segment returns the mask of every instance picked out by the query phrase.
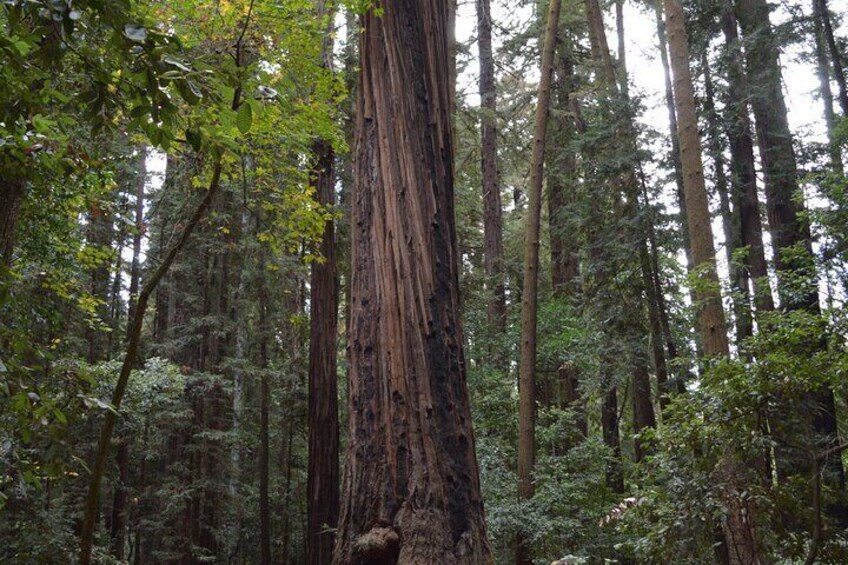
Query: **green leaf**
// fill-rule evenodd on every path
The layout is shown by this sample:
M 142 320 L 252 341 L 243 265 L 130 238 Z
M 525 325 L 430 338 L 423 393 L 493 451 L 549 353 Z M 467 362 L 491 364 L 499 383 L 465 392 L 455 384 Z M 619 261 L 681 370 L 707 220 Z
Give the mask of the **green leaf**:
M 237 113 L 236 124 L 239 130 L 242 134 L 246 134 L 250 131 L 253 121 L 253 115 L 251 105 L 244 103 L 239 106 Z

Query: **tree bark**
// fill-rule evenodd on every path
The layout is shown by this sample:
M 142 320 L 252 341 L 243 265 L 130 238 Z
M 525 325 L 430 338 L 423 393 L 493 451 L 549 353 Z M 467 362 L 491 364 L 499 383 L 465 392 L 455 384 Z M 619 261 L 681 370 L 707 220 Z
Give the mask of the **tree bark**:
M 683 9 L 680 0 L 664 0 L 671 51 L 671 60 L 674 77 L 674 90 L 681 147 L 681 158 L 689 219 L 690 236 L 693 246 L 693 257 L 703 288 L 695 293 L 699 303 L 699 320 L 705 355 L 709 358 L 723 358 L 729 356 L 729 346 L 715 263 L 715 253 L 710 223 L 710 215 L 704 181 L 693 84 L 689 67 L 688 43 Z M 737 464 L 734 454 L 728 449 L 718 466 L 730 485 L 723 494 L 728 514 L 722 526 L 729 563 L 754 565 L 766 562 L 759 547 L 755 516 L 749 502 L 739 497 L 736 486 Z
M 835 38 L 829 11 L 827 0 L 813 0 L 814 4 L 814 16 L 820 23 L 826 44 L 830 53 L 830 61 L 833 68 L 833 74 L 838 86 L 838 98 L 843 115 L 843 117 L 848 117 L 848 85 L 846 85 L 846 80 L 843 61 L 843 56 Z
M 757 183 L 757 175 L 748 104 L 748 97 L 742 49 L 737 30 L 737 21 L 733 11 L 732 0 L 724 0 L 722 7 L 721 24 L 725 40 L 725 47 L 728 59 L 727 73 L 728 89 L 726 103 L 729 112 L 728 133 L 731 161 L 733 193 L 736 197 L 739 207 L 739 219 L 742 245 L 748 248 L 744 261 L 749 278 L 753 282 L 755 315 L 774 310 L 774 304 L 765 253 Z
M 116 459 L 119 474 L 117 482 L 114 486 L 110 538 L 110 552 L 116 559 L 120 560 L 124 558 L 124 553 L 127 527 L 129 471 L 129 438 L 123 437 L 118 440 Z
M 829 17 L 825 0 L 813 0 L 814 48 L 820 87 L 819 91 L 823 106 L 823 111 L 828 137 L 831 165 L 834 172 L 840 174 L 844 172 L 840 145 L 835 137 L 836 118 L 833 101 L 833 93 L 830 81 L 830 72 L 828 64 L 828 41 L 826 37 L 825 22 L 829 23 Z M 839 60 L 838 49 L 834 61 L 834 71 L 841 73 L 841 64 Z M 845 87 L 844 75 L 842 82 L 839 86 L 840 90 Z
M 506 331 L 506 309 L 505 286 L 503 278 L 503 243 L 502 208 L 497 159 L 497 99 L 494 58 L 492 44 L 492 22 L 490 6 L 490 0 L 476 0 L 480 76 L 479 85 L 481 100 L 481 157 L 484 236 L 484 267 L 488 283 L 492 290 L 487 312 L 489 324 L 501 335 Z
M 140 260 L 141 248 L 145 225 L 144 217 L 145 188 L 147 179 L 146 160 L 146 151 L 143 147 L 139 158 L 138 177 L 136 180 L 135 221 L 133 236 L 133 251 L 130 275 L 129 298 L 128 319 L 133 319 L 135 312 L 135 303 L 138 293 L 140 278 Z M 130 329 L 128 326 L 128 333 Z
M 715 250 L 710 222 L 711 218 L 704 179 L 693 84 L 689 64 L 689 53 L 682 6 L 679 0 L 664 0 L 672 68 L 674 76 L 673 86 L 680 144 L 681 164 L 683 175 L 688 224 L 694 265 L 700 283 L 694 294 L 705 355 L 710 356 L 727 356 L 729 352 L 727 329 L 719 290 L 715 259 Z
M 669 136 L 671 140 L 671 158 L 673 169 L 673 174 L 676 190 L 676 198 L 680 213 L 679 219 L 681 228 L 681 234 L 686 260 L 687 271 L 691 273 L 694 267 L 688 224 L 680 148 L 680 139 L 678 131 L 678 124 L 669 58 L 666 31 L 666 25 L 663 19 L 662 0 L 656 0 L 655 7 L 656 25 L 660 56 L 664 74 L 665 100 L 669 122 Z
M 11 268 L 16 241 L 18 220 L 20 215 L 20 210 L 25 194 L 25 185 L 22 179 L 10 177 L 0 172 L 0 188 L 2 192 L 0 196 L 0 267 Z
M 747 79 L 751 85 L 750 96 L 756 123 L 756 129 L 765 180 L 766 203 L 770 230 L 775 251 L 775 262 L 778 278 L 778 291 L 784 308 L 815 307 L 818 302 L 817 289 L 813 284 L 803 293 L 787 292 L 785 277 L 803 266 L 785 253 L 798 244 L 811 253 L 809 225 L 803 221 L 803 206 L 795 199 L 799 189 L 797 165 L 783 92 L 778 48 L 769 20 L 769 9 L 765 0 L 737 0 L 737 14 L 744 36 L 751 39 L 746 44 Z
M 535 462 L 536 370 L 536 351 L 538 309 L 539 261 L 542 191 L 544 176 L 545 145 L 551 97 L 551 85 L 561 4 L 560 0 L 551 0 L 548 13 L 541 62 L 541 76 L 539 82 L 530 176 L 524 250 L 524 278 L 522 296 L 519 378 L 518 496 L 522 500 L 532 499 L 534 490 L 532 475 Z M 516 561 L 517 565 L 531 564 L 533 559 L 526 539 L 518 538 Z
M 574 299 L 579 291 L 578 278 L 580 273 L 577 232 L 569 225 L 570 205 L 577 186 L 576 169 L 576 154 L 571 144 L 576 130 L 574 111 L 576 101 L 571 95 L 576 89 L 576 79 L 574 72 L 572 46 L 562 43 L 558 52 L 553 89 L 552 111 L 549 117 L 550 131 L 548 138 L 552 143 L 546 143 L 546 170 L 548 214 L 551 261 L 551 281 L 554 294 L 561 299 Z M 587 437 L 588 428 L 580 391 L 580 370 L 568 357 L 560 360 L 556 372 L 558 397 L 554 400 L 561 408 L 572 408 L 576 410 L 576 424 L 581 437 Z M 569 446 L 566 441 L 561 444 L 565 451 Z
M 719 199 L 719 210 L 722 220 L 725 256 L 728 264 L 729 280 L 733 294 L 731 298 L 735 320 L 736 338 L 738 345 L 753 335 L 753 327 L 750 304 L 749 279 L 747 271 L 739 266 L 733 254 L 743 248 L 741 228 L 740 205 L 739 193 L 735 192 L 731 195 L 731 187 L 726 176 L 725 159 L 719 131 L 719 119 L 715 105 L 715 92 L 707 51 L 703 50 L 701 59 L 705 87 L 704 110 L 707 123 L 707 151 L 713 163 L 715 180 L 714 186 Z
M 804 216 L 804 204 L 798 200 L 800 189 L 792 135 L 788 124 L 787 111 L 783 95 L 778 46 L 769 21 L 769 8 L 765 0 L 738 0 L 737 7 L 739 22 L 745 36 L 750 39 L 746 60 L 757 133 L 764 172 L 768 217 L 775 253 L 775 262 L 781 306 L 788 310 L 804 309 L 814 315 L 821 313 L 818 298 L 818 278 L 814 270 L 811 229 Z M 832 446 L 838 442 L 838 434 L 834 394 L 829 386 L 810 392 L 809 400 L 814 406 L 811 424 L 814 437 Z M 841 460 L 835 458 L 825 462 L 833 479 L 834 490 L 845 490 L 845 475 Z M 839 502 L 833 505 L 831 512 L 842 521 L 848 521 L 848 507 Z M 809 344 L 811 352 L 826 347 L 823 342 Z M 804 285 L 799 288 L 798 278 L 806 278 Z
M 333 562 L 340 565 L 376 563 L 475 565 L 493 562 L 486 535 L 468 397 L 462 333 L 459 318 L 458 268 L 453 201 L 453 161 L 448 23 L 449 0 L 388 2 L 380 0 L 363 17 L 354 203 L 352 213 L 352 275 L 349 349 L 349 440 L 345 463 L 343 497 Z
M 310 320 L 308 438 L 309 451 L 307 489 L 307 562 L 311 565 L 327 565 L 331 562 L 334 544 L 334 531 L 337 524 L 339 508 L 339 431 L 337 377 L 337 331 L 339 286 L 338 281 L 334 220 L 330 219 L 326 222 L 319 250 L 324 262 L 312 264 L 311 279 L 311 305 Z M 335 155 L 331 145 L 322 140 L 315 143 L 313 151 L 314 164 L 311 175 L 311 182 L 318 205 L 332 209 L 335 204 Z M 323 0 L 318 3 L 318 17 L 326 19 L 327 28 L 322 51 L 323 67 L 328 70 L 332 69 L 333 40 L 330 31 L 335 10 Z
M 331 561 L 334 542 L 333 530 L 337 525 L 339 505 L 339 435 L 336 360 L 338 301 L 338 285 L 333 220 L 327 220 L 320 248 L 324 262 L 312 264 L 311 289 L 309 379 L 309 436 L 308 507 L 308 562 L 312 565 L 326 565 Z M 332 207 L 335 201 L 334 154 L 331 147 L 319 142 L 316 166 L 313 170 L 313 180 L 320 205 Z
M 260 285 L 258 330 L 260 334 L 259 347 L 260 388 L 259 395 L 259 412 L 260 418 L 258 459 L 259 491 L 260 554 L 260 565 L 271 565 L 272 561 L 271 546 L 271 522 L 269 488 L 270 471 L 269 446 L 269 424 L 270 392 L 268 362 L 268 344 L 270 331 L 267 312 L 268 294 L 265 279 L 265 261 L 263 256 L 260 260 L 260 267 L 263 271 Z

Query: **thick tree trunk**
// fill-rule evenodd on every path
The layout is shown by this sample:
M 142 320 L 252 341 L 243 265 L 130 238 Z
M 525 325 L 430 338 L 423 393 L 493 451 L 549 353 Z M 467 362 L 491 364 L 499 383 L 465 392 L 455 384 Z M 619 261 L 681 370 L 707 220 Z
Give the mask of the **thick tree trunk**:
M 490 6 L 490 0 L 476 0 L 480 76 L 479 85 L 481 100 L 481 152 L 484 240 L 484 267 L 488 282 L 492 290 L 487 312 L 489 325 L 501 335 L 506 329 L 506 308 L 505 287 L 503 277 L 503 237 L 501 196 L 497 160 L 497 102 L 494 59 L 492 44 L 492 22 Z
M 551 97 L 551 85 L 561 4 L 560 0 L 552 0 L 549 7 L 541 61 L 541 76 L 539 81 L 530 177 L 524 250 L 524 270 L 522 298 L 519 377 L 518 495 L 520 500 L 528 500 L 532 498 L 534 490 L 532 475 L 535 463 L 536 367 L 537 352 L 536 348 L 538 308 L 539 262 L 542 192 L 544 169 L 545 146 Z M 532 563 L 532 556 L 526 540 L 519 538 L 517 546 L 516 564 L 523 565 Z
M 333 563 L 341 565 L 372 563 L 402 564 L 489 564 L 492 559 L 486 536 L 467 389 L 462 332 L 459 320 L 458 269 L 453 201 L 453 162 L 448 24 L 448 0 L 389 2 L 382 0 L 363 16 L 356 167 L 356 192 L 353 205 L 351 316 L 349 343 L 349 442 L 345 462 L 343 497 Z

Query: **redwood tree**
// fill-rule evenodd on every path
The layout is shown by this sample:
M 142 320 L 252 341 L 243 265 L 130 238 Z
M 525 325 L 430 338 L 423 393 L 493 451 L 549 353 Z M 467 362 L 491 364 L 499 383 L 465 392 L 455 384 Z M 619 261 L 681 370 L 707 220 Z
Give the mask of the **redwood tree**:
M 458 265 L 455 228 L 450 65 L 448 32 L 449 0 L 423 2 L 378 0 L 362 18 L 361 69 L 358 105 L 354 195 L 352 205 L 352 265 L 349 348 L 349 441 L 345 462 L 343 495 L 333 563 L 341 564 L 378 563 L 427 564 L 431 563 L 480 564 L 492 562 L 486 532 L 468 397 L 462 331 L 459 320 Z
M 309 406 L 308 410 L 309 454 L 307 489 L 307 558 L 310 565 L 325 565 L 331 562 L 334 542 L 332 531 L 338 519 L 339 495 L 339 427 L 336 361 L 338 302 L 338 285 L 334 220 L 327 219 L 319 250 L 324 261 L 312 264 L 309 369 Z M 335 202 L 335 156 L 332 146 L 324 140 L 315 142 L 311 180 L 318 203 L 323 206 L 333 206 Z M 322 46 L 323 68 L 332 69 L 333 34 L 327 28 Z M 318 1 L 318 15 L 328 28 L 332 25 L 334 10 L 325 0 Z
M 501 199 L 497 162 L 497 100 L 494 58 L 492 46 L 492 25 L 490 0 L 477 0 L 476 7 L 477 11 L 480 72 L 479 88 L 481 99 L 481 155 L 484 234 L 484 263 L 486 275 L 492 287 L 493 294 L 488 304 L 488 322 L 502 334 L 506 328 L 506 309 L 505 288 L 503 278 L 503 237 Z

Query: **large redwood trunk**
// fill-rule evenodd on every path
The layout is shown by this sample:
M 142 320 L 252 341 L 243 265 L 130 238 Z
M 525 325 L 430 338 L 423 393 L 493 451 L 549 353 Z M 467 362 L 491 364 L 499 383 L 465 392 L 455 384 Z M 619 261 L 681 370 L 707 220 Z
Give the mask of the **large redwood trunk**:
M 360 91 L 358 105 L 355 189 L 352 216 L 352 275 L 349 350 L 349 443 L 346 455 L 343 496 L 334 559 L 336 564 L 475 564 L 492 563 L 487 541 L 467 390 L 462 331 L 459 322 L 458 268 L 453 200 L 453 152 L 450 114 L 451 96 L 448 32 L 448 0 L 379 2 L 363 18 Z

